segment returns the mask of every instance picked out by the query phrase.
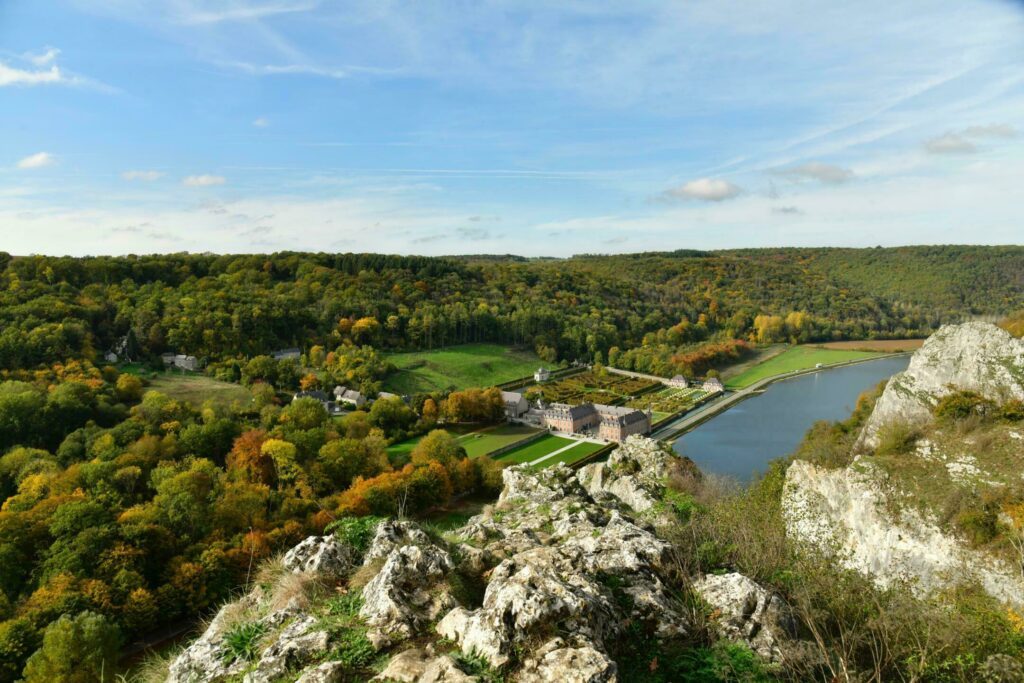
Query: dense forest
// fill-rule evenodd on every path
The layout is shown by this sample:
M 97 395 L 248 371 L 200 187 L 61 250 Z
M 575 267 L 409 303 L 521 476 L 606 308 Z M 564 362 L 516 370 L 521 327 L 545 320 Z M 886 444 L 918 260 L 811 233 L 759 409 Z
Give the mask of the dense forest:
M 683 252 L 525 260 L 507 257 L 404 257 L 367 254 L 175 255 L 80 258 L 0 255 L 0 369 L 32 368 L 71 358 L 95 359 L 131 330 L 145 355 L 173 351 L 213 362 L 259 355 L 283 347 L 337 346 L 344 341 L 386 349 L 426 349 L 473 340 L 530 345 L 546 360 L 602 360 L 615 347 L 625 352 L 645 344 L 677 347 L 710 338 L 773 341 L 790 338 L 796 341 L 924 336 L 943 322 L 1003 314 L 1024 307 L 1024 248 L 939 246 L 883 249 L 786 249 L 710 252 Z M 800 316 L 797 325 L 783 324 L 793 314 Z

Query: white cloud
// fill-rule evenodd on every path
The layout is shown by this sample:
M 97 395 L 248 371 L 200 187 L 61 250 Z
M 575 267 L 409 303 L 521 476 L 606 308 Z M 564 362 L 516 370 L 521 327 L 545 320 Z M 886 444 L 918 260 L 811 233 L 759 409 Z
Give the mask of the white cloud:
M 703 178 L 688 182 L 678 187 L 669 190 L 665 193 L 669 198 L 684 199 L 693 199 L 718 202 L 736 197 L 742 192 L 742 188 L 728 181 L 720 179 Z
M 163 173 L 155 170 L 130 170 L 122 173 L 121 176 L 124 180 L 130 181 L 134 181 L 138 180 L 143 181 L 153 181 L 158 179 L 163 176 Z
M 181 23 L 197 25 L 237 21 L 251 21 L 282 14 L 299 13 L 314 9 L 319 5 L 319 1 L 299 2 L 256 3 L 241 2 L 213 3 L 217 6 L 208 8 L 198 6 L 211 3 L 194 2 L 186 1 L 173 4 L 178 12 L 177 18 Z
M 29 70 L 12 67 L 0 61 L 0 87 L 16 85 L 29 86 L 48 84 L 57 84 L 67 82 L 56 64 L 45 70 Z
M 977 149 L 974 143 L 957 133 L 947 133 L 936 138 L 926 141 L 925 146 L 926 151 L 933 154 L 965 154 L 974 153 Z
M 55 161 L 54 157 L 50 154 L 46 152 L 40 152 L 21 159 L 17 164 L 18 169 L 36 169 L 52 165 Z
M 854 174 L 850 169 L 835 165 L 812 161 L 775 172 L 780 175 L 801 179 L 813 179 L 824 183 L 835 184 L 842 183 L 852 178 Z
M 191 187 L 205 187 L 223 185 L 226 181 L 225 177 L 216 175 L 203 174 L 201 175 L 194 175 L 185 177 L 182 181 L 184 185 Z
M 974 137 L 1009 138 L 1016 137 L 1017 133 L 1016 129 L 1012 126 L 1007 124 L 992 124 L 988 125 L 972 126 L 964 129 L 963 134 L 967 136 Z
M 25 53 L 24 58 L 33 64 L 38 67 L 43 67 L 49 65 L 54 62 L 61 51 L 56 48 L 49 47 L 40 53 Z
M 269 126 L 270 124 L 269 120 L 265 117 L 259 117 L 252 121 L 252 126 L 259 128 L 263 128 Z
M 68 72 L 60 68 L 55 62 L 61 51 L 51 47 L 40 53 L 26 53 L 19 57 L 24 66 L 18 66 L 0 61 L 0 87 L 11 86 L 22 86 L 27 87 L 43 85 L 61 85 L 73 87 L 83 87 L 106 92 L 116 92 L 116 89 L 89 78 Z

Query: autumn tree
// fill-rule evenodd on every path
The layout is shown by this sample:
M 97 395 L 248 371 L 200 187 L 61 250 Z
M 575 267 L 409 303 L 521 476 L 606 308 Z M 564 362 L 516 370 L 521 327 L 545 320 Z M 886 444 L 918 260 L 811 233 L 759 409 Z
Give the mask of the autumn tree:
M 41 648 L 28 659 L 24 672 L 23 683 L 92 683 L 114 681 L 121 638 L 118 628 L 103 616 L 93 612 L 83 612 L 75 616 L 65 615 L 46 627 Z

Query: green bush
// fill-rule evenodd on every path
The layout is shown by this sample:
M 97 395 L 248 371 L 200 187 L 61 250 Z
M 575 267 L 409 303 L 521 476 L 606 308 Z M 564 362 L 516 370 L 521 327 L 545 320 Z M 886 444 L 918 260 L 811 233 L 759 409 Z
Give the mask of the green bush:
M 223 639 L 222 659 L 226 662 L 230 663 L 238 660 L 249 661 L 255 660 L 260 651 L 259 645 L 260 641 L 267 632 L 267 626 L 261 622 L 246 622 L 238 624 L 226 632 Z
M 1010 422 L 1018 422 L 1024 420 L 1024 401 L 1017 399 L 1012 399 L 1001 405 L 999 412 L 999 417 L 1004 420 Z
M 325 528 L 325 533 L 332 533 L 340 540 L 347 543 L 360 552 L 365 552 L 371 541 L 382 518 L 374 516 L 366 516 L 364 517 L 343 517 L 328 524 Z
M 878 432 L 879 443 L 875 450 L 876 455 L 900 455 L 908 453 L 912 450 L 917 440 L 920 436 L 920 431 L 916 426 L 903 422 L 896 421 L 884 425 Z
M 994 410 L 994 403 L 977 392 L 969 390 L 957 390 L 951 392 L 940 399 L 933 410 L 937 418 L 948 421 L 954 421 L 963 420 L 970 417 L 979 416 L 983 418 L 991 414 Z

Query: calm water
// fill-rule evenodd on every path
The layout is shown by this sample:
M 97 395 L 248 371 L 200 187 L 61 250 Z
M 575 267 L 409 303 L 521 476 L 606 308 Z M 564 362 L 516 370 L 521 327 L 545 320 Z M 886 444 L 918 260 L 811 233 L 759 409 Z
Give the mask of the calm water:
M 748 483 L 756 473 L 765 471 L 770 460 L 793 453 L 812 423 L 821 420 L 843 420 L 851 414 L 859 394 L 907 367 L 909 356 L 873 361 L 815 373 L 771 384 L 763 394 L 748 398 L 684 435 L 673 444 L 675 451 L 691 458 L 704 471 L 731 476 Z

